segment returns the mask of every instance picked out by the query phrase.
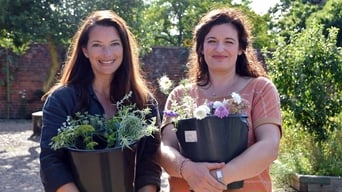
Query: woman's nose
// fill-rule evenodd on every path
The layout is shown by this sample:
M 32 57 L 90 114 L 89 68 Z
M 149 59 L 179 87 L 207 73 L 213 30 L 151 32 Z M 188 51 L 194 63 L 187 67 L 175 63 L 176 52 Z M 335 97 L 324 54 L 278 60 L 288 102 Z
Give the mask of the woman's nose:
M 220 52 L 224 50 L 225 48 L 223 43 L 217 43 L 216 48 L 215 46 L 216 51 Z
M 104 48 L 103 46 L 102 53 L 105 55 L 110 55 L 112 51 L 111 47 L 109 46 L 105 46 Z

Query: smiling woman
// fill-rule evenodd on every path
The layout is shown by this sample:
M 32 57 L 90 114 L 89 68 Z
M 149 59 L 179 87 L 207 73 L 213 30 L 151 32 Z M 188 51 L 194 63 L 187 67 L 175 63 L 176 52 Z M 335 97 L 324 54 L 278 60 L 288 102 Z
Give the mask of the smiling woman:
M 73 172 L 68 151 L 64 148 L 53 150 L 50 145 L 52 138 L 58 134 L 58 130 L 65 125 L 67 118 L 71 117 L 80 119 L 77 114 L 87 114 L 102 117 L 109 119 L 120 113 L 120 106 L 116 103 L 130 93 L 130 97 L 122 103 L 122 106 L 134 106 L 134 110 L 143 110 L 147 108 L 151 109 L 146 120 L 151 124 L 155 118 L 158 125 L 159 114 L 156 102 L 141 74 L 135 38 L 124 20 L 112 11 L 106 10 L 92 12 L 84 21 L 73 39 L 59 82 L 44 95 L 45 102 L 43 108 L 43 125 L 41 137 L 41 150 L 40 161 L 42 182 L 46 191 L 80 191 L 82 186 L 75 181 L 79 175 Z M 159 132 L 155 132 L 151 135 L 142 137 L 137 143 L 136 149 L 131 152 L 136 156 L 126 162 L 134 167 L 129 175 L 135 175 L 133 182 L 129 182 L 129 192 L 134 185 L 136 191 L 143 191 L 156 192 L 160 187 L 161 167 L 155 162 L 154 157 L 159 148 L 160 140 Z M 118 163 L 111 169 L 104 169 L 107 176 L 114 172 L 120 178 L 127 177 L 115 170 L 122 168 Z M 103 131 L 103 125 L 94 127 L 96 133 Z M 91 140 L 102 139 L 102 137 L 86 137 Z M 90 160 L 82 162 L 94 162 Z
M 198 125 L 185 124 L 182 134 L 181 129 L 165 112 L 161 126 L 162 132 L 162 143 L 160 159 L 161 164 L 170 175 L 170 187 L 172 192 L 187 191 L 192 190 L 197 192 L 212 191 L 223 191 L 237 181 L 243 181 L 243 185 L 234 185 L 234 188 L 242 188 L 237 191 L 259 191 L 272 192 L 272 184 L 268 169 L 273 160 L 277 158 L 281 129 L 280 99 L 276 87 L 267 77 L 266 72 L 257 58 L 250 40 L 251 36 L 250 27 L 246 21 L 244 15 L 236 9 L 223 8 L 210 11 L 201 18 L 194 31 L 193 45 L 188 65 L 189 70 L 185 92 L 181 85 L 174 88 L 169 95 L 166 102 L 164 111 L 172 111 L 174 106 L 184 109 L 190 108 L 190 114 L 196 111 L 197 107 L 210 102 L 215 103 L 219 102 L 224 103 L 236 97 L 236 102 L 240 104 L 238 94 L 249 104 L 245 109 L 246 119 L 243 130 L 236 126 L 230 126 L 230 121 L 221 121 L 223 130 L 231 128 L 235 131 L 244 130 L 244 134 L 236 135 L 219 133 L 214 135 L 209 131 L 204 133 L 197 129 Z M 200 155 L 204 151 L 206 157 L 210 156 L 201 147 L 195 150 L 199 143 L 205 141 L 204 145 L 209 145 L 210 141 L 214 142 L 219 141 L 232 141 L 236 144 L 240 141 L 247 141 L 247 143 L 243 142 L 238 147 L 241 151 L 228 159 L 197 159 L 187 154 Z M 228 113 L 219 107 L 218 116 L 222 117 Z M 228 149 L 232 146 L 228 144 L 218 147 L 213 148 Z M 181 101 L 188 97 L 193 101 L 189 104 Z M 197 121 L 201 127 L 205 124 L 201 119 Z M 228 154 L 229 150 L 218 152 L 220 154 Z M 212 127 L 219 128 L 218 123 Z M 208 127 L 215 123 L 208 123 Z M 189 146 L 188 150 L 182 150 Z M 217 116 L 215 119 L 221 120 Z M 207 150 L 212 152 L 216 150 Z
M 94 28 L 90 31 L 89 36 L 89 40 L 86 46 L 82 48 L 84 55 L 90 60 L 91 66 L 96 76 L 97 75 L 111 75 L 118 69 L 122 62 L 123 49 L 121 40 L 117 30 L 110 26 L 94 26 Z

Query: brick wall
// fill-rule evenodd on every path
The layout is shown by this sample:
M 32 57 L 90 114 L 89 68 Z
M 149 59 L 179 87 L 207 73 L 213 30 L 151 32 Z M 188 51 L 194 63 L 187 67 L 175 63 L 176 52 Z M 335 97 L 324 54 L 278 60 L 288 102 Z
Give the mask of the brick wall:
M 31 113 L 42 109 L 43 103 L 40 99 L 43 93 L 43 89 L 44 83 L 48 77 L 49 71 L 51 64 L 51 58 L 46 45 L 40 44 L 33 44 L 26 52 L 25 54 L 19 57 L 10 52 L 0 48 L 0 118 L 31 118 Z M 167 97 L 158 91 L 157 79 L 164 74 L 167 74 L 169 77 L 177 82 L 183 75 L 188 55 L 188 51 L 186 48 L 170 47 L 154 47 L 150 53 L 141 59 L 147 79 L 150 83 L 150 86 L 155 89 L 155 94 L 159 102 L 161 112 Z M 16 58 L 14 64 L 10 67 L 13 80 L 10 85 L 9 92 L 6 83 L 6 56 L 7 52 L 11 57 Z M 64 55 L 63 50 L 58 54 L 62 56 Z
M 162 75 L 166 75 L 177 84 L 179 80 L 183 78 L 185 74 L 184 72 L 186 68 L 186 64 L 188 59 L 188 49 L 184 48 L 174 47 L 153 47 L 151 54 L 145 56 L 142 60 L 143 68 L 146 74 L 147 79 L 159 103 L 159 108 L 161 112 L 163 110 L 166 99 L 167 96 L 159 91 L 158 80 Z
M 8 89 L 6 84 L 2 84 L 0 87 L 0 118 L 29 118 L 31 113 L 34 111 L 40 110 L 42 106 L 42 102 L 40 98 L 44 91 L 42 91 L 45 79 L 47 78 L 51 59 L 46 45 L 33 44 L 26 52 L 25 54 L 20 57 L 14 55 L 10 53 L 12 57 L 18 58 L 14 62 L 11 68 L 11 76 L 12 80 L 10 84 L 10 88 Z M 0 78 L 2 80 L 6 80 L 6 74 L 3 69 Z M 1 62 L 1 69 L 6 65 L 5 59 L 2 59 Z M 3 58 L 7 55 L 2 55 Z

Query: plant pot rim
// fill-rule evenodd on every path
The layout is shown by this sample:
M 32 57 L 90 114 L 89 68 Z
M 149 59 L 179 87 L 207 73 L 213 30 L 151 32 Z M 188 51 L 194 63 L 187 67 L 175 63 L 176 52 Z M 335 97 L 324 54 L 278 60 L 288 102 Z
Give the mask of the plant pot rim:
M 209 115 L 202 119 L 198 119 L 194 117 L 190 118 L 186 118 L 178 120 L 180 121 L 185 120 L 194 120 L 192 119 L 197 120 L 204 120 L 208 118 L 215 118 L 219 119 L 230 118 L 239 118 L 243 117 L 244 118 L 249 117 L 245 114 L 230 114 L 226 117 L 221 118 L 215 115 Z
M 67 149 L 74 152 L 89 152 L 98 153 L 107 152 L 109 151 L 121 149 L 122 150 L 128 147 L 119 146 L 115 146 L 115 147 L 108 148 L 98 149 L 81 149 L 70 147 L 66 147 L 66 149 Z M 134 142 L 129 145 L 131 147 L 137 143 L 139 141 L 136 141 Z

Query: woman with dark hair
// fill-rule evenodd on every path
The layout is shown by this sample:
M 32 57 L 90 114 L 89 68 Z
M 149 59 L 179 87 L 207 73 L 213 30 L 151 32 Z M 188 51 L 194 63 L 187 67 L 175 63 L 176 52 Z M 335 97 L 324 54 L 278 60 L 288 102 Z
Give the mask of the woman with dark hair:
M 237 93 L 249 103 L 245 111 L 248 117 L 248 148 L 242 153 L 227 163 L 194 162 L 181 155 L 171 116 L 164 115 L 162 126 L 162 153 L 160 159 L 161 164 L 170 175 L 170 189 L 175 192 L 192 190 L 196 192 L 207 191 L 222 191 L 227 189 L 226 185 L 236 181 L 244 180 L 244 187 L 233 191 L 263 191 L 272 192 L 272 187 L 269 172 L 269 165 L 277 158 L 281 132 L 281 117 L 279 96 L 276 88 L 267 75 L 257 58 L 251 44 L 251 38 L 249 26 L 241 13 L 237 10 L 224 8 L 211 11 L 204 16 L 194 30 L 194 38 L 192 52 L 190 57 L 188 77 L 191 84 L 187 86 L 177 87 L 170 93 L 165 106 L 165 111 L 170 111 L 174 102 L 181 103 L 185 93 L 196 99 L 197 106 L 209 101 L 222 101 L 226 99 L 230 99 L 233 92 Z
M 70 167 L 67 151 L 64 149 L 53 150 L 49 144 L 67 118 L 67 116 L 73 116 L 78 112 L 86 112 L 92 115 L 104 115 L 107 119 L 118 113 L 114 103 L 121 100 L 124 96 L 131 92 L 130 103 L 135 104 L 137 108 L 142 109 L 152 106 L 152 115 L 158 117 L 158 112 L 157 103 L 150 92 L 144 79 L 141 74 L 138 61 L 138 52 L 136 42 L 125 21 L 112 11 L 95 11 L 86 18 L 75 35 L 69 48 L 67 60 L 63 69 L 58 83 L 47 92 L 42 98 L 46 100 L 43 109 L 43 125 L 41 139 L 41 152 L 40 156 L 41 176 L 42 182 L 46 191 L 70 192 L 79 191 L 75 183 Z M 153 136 L 145 137 L 138 143 L 136 166 L 135 181 L 134 185 L 137 192 L 156 192 L 160 187 L 160 182 L 161 170 L 160 166 L 155 163 L 154 157 L 159 148 L 160 142 L 160 137 L 158 132 Z

